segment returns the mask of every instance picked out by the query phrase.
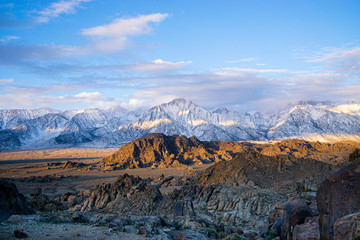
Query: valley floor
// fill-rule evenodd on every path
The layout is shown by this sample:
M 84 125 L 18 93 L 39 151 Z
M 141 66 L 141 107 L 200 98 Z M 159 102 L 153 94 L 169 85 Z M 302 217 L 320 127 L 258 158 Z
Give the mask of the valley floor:
M 203 170 L 213 164 L 209 164 L 186 168 L 168 168 L 164 169 L 148 168 L 128 169 L 124 170 L 102 171 L 98 169 L 68 168 L 47 166 L 53 163 L 65 164 L 68 161 L 82 163 L 89 166 L 96 163 L 103 158 L 109 156 L 114 153 L 117 149 L 69 148 L 71 149 L 52 149 L 3 152 L 0 153 L 0 178 L 9 178 L 15 181 L 20 193 L 26 194 L 33 189 L 39 187 L 39 181 L 22 180 L 22 178 L 50 176 L 56 177 L 41 183 L 41 187 L 44 193 L 49 195 L 60 194 L 71 192 L 84 191 L 98 184 L 115 182 L 118 177 L 126 173 L 130 175 L 138 176 L 144 179 L 149 178 L 156 178 L 161 175 L 178 177 L 193 171 Z

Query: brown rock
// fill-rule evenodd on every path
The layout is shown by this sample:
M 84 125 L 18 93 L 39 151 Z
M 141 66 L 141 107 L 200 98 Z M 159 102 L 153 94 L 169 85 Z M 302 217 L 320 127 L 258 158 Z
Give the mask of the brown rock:
M 317 217 L 315 217 L 311 219 L 303 224 L 299 225 L 297 225 L 294 227 L 293 236 L 293 240 L 318 240 L 320 236 L 318 220 Z
M 25 197 L 21 194 L 19 193 L 15 184 L 9 183 L 5 181 L 0 180 L 0 222 L 5 220 L 11 216 L 13 214 L 29 214 L 33 212 L 27 205 Z
M 105 209 L 112 210 L 116 210 L 122 213 L 129 212 L 141 215 L 148 215 L 155 211 L 158 203 L 162 198 L 162 195 L 158 187 L 147 184 L 141 178 L 127 175 L 129 174 L 121 175 L 114 184 L 108 184 L 98 185 L 91 191 L 90 196 L 82 203 L 81 211 L 87 211 Z
M 42 190 L 39 186 L 38 188 L 31 189 L 29 193 L 30 196 L 38 196 L 38 195 L 42 194 Z
M 285 204 L 284 214 L 283 217 L 281 229 L 281 233 L 280 237 L 284 240 L 288 239 L 292 239 L 293 235 L 293 230 L 296 225 L 299 225 L 304 223 L 306 218 L 311 216 L 312 218 L 313 214 L 305 199 L 299 198 L 297 198 Z
M 174 208 L 174 218 L 179 216 L 183 216 L 187 215 L 191 216 L 195 216 L 195 213 L 192 201 L 190 200 L 182 200 L 184 201 L 179 201 L 175 203 Z
M 22 229 L 18 229 L 14 231 L 14 234 L 16 238 L 27 238 L 28 236 Z
M 147 229 L 145 227 L 141 227 L 137 230 L 136 234 L 141 235 L 145 235 L 146 236 L 150 234 L 151 232 Z
M 225 184 L 229 186 L 252 186 L 254 185 L 262 188 L 277 187 L 290 181 L 294 182 L 306 178 L 310 178 L 319 182 L 332 171 L 330 165 L 311 159 L 301 159 L 286 155 L 272 156 L 266 156 L 258 153 L 254 150 L 252 150 L 234 157 L 232 160 L 224 162 L 219 162 L 208 168 L 199 176 L 195 183 L 202 185 L 221 184 Z M 295 184 L 293 188 L 296 188 Z
M 85 164 L 81 162 L 77 162 L 67 161 L 63 164 L 62 168 L 66 169 L 73 168 L 81 168 L 85 167 Z
M 334 231 L 333 226 L 337 219 L 360 210 L 360 161 L 358 161 L 337 172 L 323 182 L 321 184 L 317 192 L 316 199 L 319 212 L 320 235 L 320 239 L 334 239 Z M 357 153 L 351 156 L 357 156 Z M 356 159 L 350 159 L 353 161 Z
M 360 212 L 358 212 L 348 215 L 347 215 L 337 220 L 334 225 L 334 239 L 351 240 L 359 240 L 360 238 Z
M 268 218 L 268 222 L 270 226 L 274 225 L 276 221 L 277 222 L 283 215 L 284 211 L 283 209 L 275 208 L 274 209 L 270 211 Z

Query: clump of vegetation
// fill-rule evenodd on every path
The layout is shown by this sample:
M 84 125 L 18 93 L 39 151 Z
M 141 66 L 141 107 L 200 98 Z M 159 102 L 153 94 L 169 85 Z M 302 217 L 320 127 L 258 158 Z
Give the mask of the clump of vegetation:
M 234 233 L 236 234 L 233 234 L 226 238 L 226 240 L 247 240 L 249 239 L 243 236 L 238 235 L 240 234 Z
M 205 227 L 200 229 L 200 232 L 202 232 L 208 237 L 211 239 L 221 239 L 225 237 L 227 235 L 223 232 L 218 232 L 214 229 L 210 228 L 208 228 Z
M 181 230 L 183 228 L 184 224 L 176 220 L 173 221 L 169 224 L 176 230 Z
M 265 240 L 270 240 L 277 237 L 278 236 L 279 236 L 278 232 L 274 229 L 272 229 L 268 231 L 263 235 L 265 236 L 263 236 Z

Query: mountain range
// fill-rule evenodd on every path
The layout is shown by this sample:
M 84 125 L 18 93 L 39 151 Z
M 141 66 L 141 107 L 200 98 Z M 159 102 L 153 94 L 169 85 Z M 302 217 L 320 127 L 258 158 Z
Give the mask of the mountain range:
M 207 110 L 188 100 L 180 98 L 167 103 L 156 106 L 148 110 L 134 111 L 129 112 L 119 107 L 105 110 L 97 109 L 72 110 L 62 111 L 44 108 L 40 109 L 20 109 L 0 110 L 0 150 L 49 148 L 58 147 L 118 147 L 141 137 L 145 137 L 152 133 L 163 133 L 167 135 L 184 135 L 188 137 L 195 136 L 202 141 L 264 141 L 293 138 L 323 141 L 354 140 L 360 140 L 360 103 L 337 104 L 329 102 L 322 102 L 302 101 L 288 106 L 275 113 L 248 112 L 242 113 L 224 107 L 211 110 Z

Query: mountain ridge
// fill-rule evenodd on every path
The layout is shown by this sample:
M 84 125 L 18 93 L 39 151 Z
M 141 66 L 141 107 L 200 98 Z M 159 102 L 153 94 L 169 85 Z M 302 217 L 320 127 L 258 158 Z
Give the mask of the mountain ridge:
M 49 148 L 54 147 L 119 147 L 138 138 L 147 136 L 152 133 L 163 133 L 167 135 L 183 135 L 187 137 L 195 136 L 204 141 L 264 141 L 296 138 L 314 141 L 328 141 L 351 140 L 360 141 L 360 103 L 337 104 L 329 102 L 300 101 L 296 104 L 289 105 L 275 113 L 269 114 L 258 112 L 251 112 L 241 113 L 225 107 L 217 108 L 213 110 L 206 110 L 190 100 L 179 98 L 172 101 L 155 106 L 146 111 L 135 111 L 129 112 L 121 108 L 116 108 L 105 110 L 98 109 L 68 110 L 62 111 L 51 109 L 18 109 L 0 110 L 0 150 Z

